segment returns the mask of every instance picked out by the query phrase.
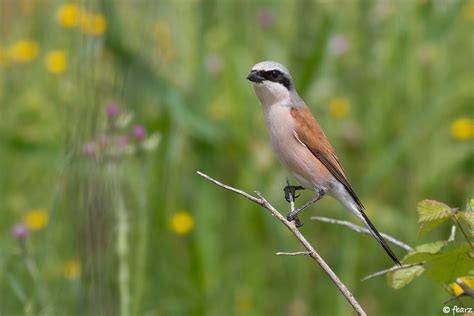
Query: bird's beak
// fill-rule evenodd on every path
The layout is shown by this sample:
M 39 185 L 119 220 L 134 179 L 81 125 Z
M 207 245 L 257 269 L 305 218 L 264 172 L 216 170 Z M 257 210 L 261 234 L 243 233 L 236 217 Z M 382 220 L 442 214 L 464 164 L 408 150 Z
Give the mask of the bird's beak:
M 248 76 L 247 77 L 248 80 L 256 83 L 260 83 L 266 79 L 258 75 L 256 70 L 252 70 Z

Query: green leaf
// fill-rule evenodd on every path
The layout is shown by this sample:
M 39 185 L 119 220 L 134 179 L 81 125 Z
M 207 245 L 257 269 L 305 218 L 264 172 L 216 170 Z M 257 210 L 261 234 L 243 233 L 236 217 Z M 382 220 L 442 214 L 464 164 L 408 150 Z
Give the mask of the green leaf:
M 474 198 L 472 198 L 469 203 L 469 209 L 470 211 L 474 211 Z
M 414 266 L 409 268 L 397 270 L 388 274 L 387 278 L 389 285 L 395 289 L 399 289 L 405 286 L 411 282 L 414 278 L 422 274 L 424 270 L 423 266 Z
M 402 259 L 403 264 L 407 264 L 419 262 L 424 261 L 430 261 L 436 258 L 434 255 L 440 251 L 447 243 L 447 241 L 438 241 L 430 243 L 423 244 L 416 247 L 405 256 L 403 260 Z
M 437 241 L 420 245 L 416 247 L 406 255 L 403 259 L 403 264 L 407 264 L 419 262 L 424 261 L 430 261 L 435 259 L 438 252 L 446 246 L 447 242 L 443 240 Z M 388 281 L 390 285 L 395 289 L 400 289 L 409 283 L 415 278 L 423 273 L 424 269 L 425 270 L 423 266 L 416 266 L 405 269 L 401 269 L 388 274 Z
M 444 247 L 447 243 L 446 241 L 442 240 L 441 241 L 431 242 L 433 243 L 428 243 L 416 246 L 413 251 L 434 254 L 440 251 L 442 247 Z
M 419 218 L 418 222 L 421 223 L 429 221 L 432 221 L 440 219 L 445 219 L 449 218 L 452 214 L 451 208 L 447 205 L 443 203 L 434 200 L 430 200 L 426 199 L 428 200 L 423 200 L 419 202 L 417 206 L 417 210 Z
M 428 275 L 431 279 L 445 283 L 450 283 L 455 281 L 457 277 L 469 274 L 470 271 L 474 270 L 474 259 L 469 256 L 469 245 L 466 243 L 451 243 L 442 249 L 440 253 L 434 255 L 434 258 L 428 263 L 424 265 Z
M 443 203 L 433 200 L 424 200 L 419 202 L 417 206 L 417 210 L 419 218 L 418 222 L 421 223 L 419 234 L 422 235 L 430 231 L 435 228 L 441 224 L 445 221 L 453 216 L 453 209 L 447 205 Z

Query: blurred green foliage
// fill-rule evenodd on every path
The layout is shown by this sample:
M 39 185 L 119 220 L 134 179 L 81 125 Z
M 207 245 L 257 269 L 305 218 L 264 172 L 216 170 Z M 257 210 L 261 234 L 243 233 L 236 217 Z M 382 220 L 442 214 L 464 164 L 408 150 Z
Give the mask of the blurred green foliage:
M 458 0 L 350 1 L 230 1 L 202 0 L 148 1 L 81 0 L 65 8 L 66 2 L 57 0 L 0 1 L 0 154 L 2 168 L 0 186 L 1 231 L 0 246 L 0 313 L 7 315 L 117 314 L 123 282 L 127 283 L 132 315 L 351 315 L 351 309 L 323 273 L 304 257 L 274 257 L 275 251 L 299 251 L 301 247 L 284 228 L 257 207 L 204 181 L 194 173 L 199 169 L 245 191 L 259 190 L 284 213 L 288 207 L 281 194 L 287 174 L 273 155 L 266 134 L 261 107 L 245 77 L 255 62 L 276 59 L 289 67 L 299 91 L 335 146 L 354 187 L 378 229 L 413 245 L 447 238 L 450 227 L 439 228 L 426 237 L 418 235 L 416 202 L 429 197 L 462 208 L 473 193 L 473 109 L 474 93 L 472 29 L 474 21 L 474 2 Z M 371 315 L 439 315 L 447 293 L 443 287 L 426 278 L 397 291 L 390 288 L 383 277 L 360 282 L 361 277 L 390 266 L 388 258 L 372 239 L 337 226 L 309 221 L 311 213 L 355 220 L 328 197 L 302 215 L 304 233 Z M 161 141 L 156 152 L 125 160 L 114 171 L 84 155 L 83 147 L 105 129 L 105 107 L 113 101 L 152 131 L 161 133 Z M 49 220 L 27 236 L 22 248 L 11 235 L 11 229 L 35 209 Z M 129 280 L 119 278 L 121 266 L 117 254 L 117 209 L 125 209 L 128 246 L 122 261 L 130 266 Z M 307 191 L 297 203 L 312 197 Z

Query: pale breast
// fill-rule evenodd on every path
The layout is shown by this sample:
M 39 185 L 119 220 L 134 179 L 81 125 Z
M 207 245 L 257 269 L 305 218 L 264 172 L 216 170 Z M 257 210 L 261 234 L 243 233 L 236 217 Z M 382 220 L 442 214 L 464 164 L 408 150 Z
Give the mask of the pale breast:
M 271 144 L 275 152 L 280 160 L 302 185 L 307 188 L 315 188 L 313 187 L 324 188 L 327 186 L 326 181 L 327 177 L 322 165 L 307 148 L 294 137 L 295 121 L 290 112 L 290 107 L 282 105 L 274 105 L 265 109 L 265 116 Z

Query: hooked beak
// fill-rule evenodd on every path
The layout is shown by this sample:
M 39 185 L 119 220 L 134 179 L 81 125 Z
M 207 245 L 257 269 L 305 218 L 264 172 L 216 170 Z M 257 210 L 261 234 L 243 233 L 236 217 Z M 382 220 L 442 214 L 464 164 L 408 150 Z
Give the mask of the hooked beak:
M 247 77 L 248 80 L 256 83 L 260 83 L 266 79 L 258 75 L 256 70 L 252 70 L 248 76 Z

